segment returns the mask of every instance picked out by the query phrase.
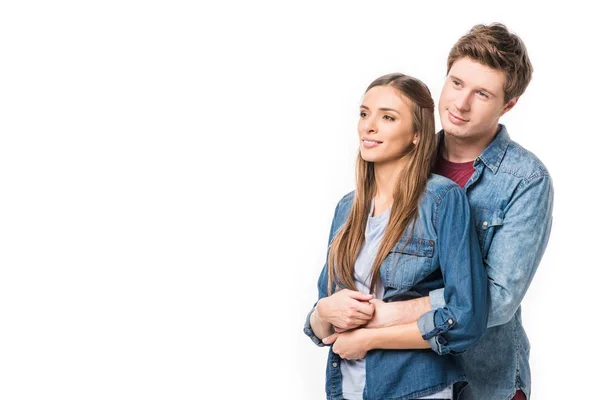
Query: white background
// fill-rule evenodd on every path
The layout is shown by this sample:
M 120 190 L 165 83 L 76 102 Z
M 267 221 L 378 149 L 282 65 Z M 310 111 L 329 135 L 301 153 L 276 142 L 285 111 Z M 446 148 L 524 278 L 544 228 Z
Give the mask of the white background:
M 328 232 L 336 201 L 353 187 L 357 108 L 364 89 L 375 77 L 398 70 L 426 81 L 437 101 L 444 80 L 446 55 L 453 43 L 475 23 L 503 22 L 525 40 L 535 69 L 532 83 L 516 107 L 502 119 L 513 138 L 541 157 L 553 176 L 555 188 L 554 227 L 547 252 L 523 304 L 523 318 L 531 343 L 534 399 L 576 399 L 596 387 L 598 270 L 598 216 L 595 198 L 598 151 L 598 19 L 584 1 L 553 3 L 499 2 L 346 2 L 336 5 L 323 2 L 234 2 L 208 3 L 173 1 L 36 2 L 20 1 L 0 5 L 0 398 L 5 399 L 317 399 L 324 398 L 325 349 L 317 348 L 302 334 L 303 319 L 317 297 L 316 282 L 325 257 Z

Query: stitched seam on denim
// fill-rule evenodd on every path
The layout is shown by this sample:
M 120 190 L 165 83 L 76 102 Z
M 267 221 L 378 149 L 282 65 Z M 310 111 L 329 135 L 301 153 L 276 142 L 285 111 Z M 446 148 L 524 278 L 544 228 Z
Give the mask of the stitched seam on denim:
M 515 343 L 515 353 L 516 358 L 515 373 L 515 388 L 519 386 L 520 382 L 520 361 L 519 357 L 520 351 L 520 344 L 518 340 L 517 328 L 516 319 L 517 318 L 513 317 L 513 339 Z M 515 392 L 516 394 L 516 389 Z
M 537 181 L 543 182 L 545 178 L 546 179 L 551 179 L 549 175 L 545 175 L 543 176 L 542 176 L 530 179 L 522 179 L 517 187 L 517 191 L 521 191 L 526 189 L 525 188 L 535 183 L 539 183 Z
M 435 327 L 433 330 L 426 334 L 421 337 L 425 340 L 426 340 L 445 332 L 451 329 L 452 325 L 450 325 L 447 321 L 445 322 L 439 326 Z M 454 319 L 454 316 L 450 313 L 449 313 L 451 318 Z
M 443 199 L 448 192 L 453 189 L 457 187 L 453 185 L 448 185 L 440 189 L 435 190 L 435 191 L 430 188 L 426 186 L 425 190 L 425 194 L 432 198 L 434 201 L 436 206 L 440 206 L 439 205 L 443 200 Z
M 512 160 L 505 161 L 509 164 L 505 166 L 506 170 L 501 170 L 499 165 L 498 172 L 507 172 L 516 177 L 531 179 L 537 174 L 544 175 L 550 175 L 544 164 L 532 153 L 517 143 L 511 140 L 506 152 L 507 153 L 516 153 L 513 157 L 520 161 L 525 160 L 530 161 L 530 165 L 529 171 L 534 171 L 527 175 L 517 175 L 516 172 L 523 169 L 519 166 L 512 166 L 516 162 Z M 512 158 L 513 154 L 509 154 L 508 156 Z
M 458 186 L 452 186 L 454 187 L 449 187 L 445 192 L 443 197 L 440 201 L 436 206 L 434 212 L 434 226 L 437 232 L 439 232 L 439 219 L 438 221 L 439 216 L 439 212 L 440 206 L 443 201 L 446 197 L 449 192 L 453 190 L 461 190 L 463 189 Z

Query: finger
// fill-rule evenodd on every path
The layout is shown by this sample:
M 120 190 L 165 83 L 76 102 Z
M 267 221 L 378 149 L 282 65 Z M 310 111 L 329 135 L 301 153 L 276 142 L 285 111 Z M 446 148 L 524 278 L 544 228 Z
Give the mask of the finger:
M 323 339 L 322 342 L 325 344 L 330 344 L 334 343 L 337 339 L 339 335 L 338 333 L 335 333 Z
M 338 343 L 334 343 L 331 347 L 331 350 L 335 353 L 339 355 L 338 351 L 339 351 L 337 344 Z
M 334 326 L 334 331 L 337 333 L 342 333 L 347 331 L 349 329 L 345 328 L 337 327 Z
M 353 317 L 345 319 L 337 325 L 337 329 L 333 329 L 338 333 L 342 333 L 345 331 L 353 329 L 359 326 L 365 325 L 370 320 L 366 319 L 357 319 Z
M 348 323 L 349 327 L 348 329 L 353 329 L 362 326 L 366 325 L 369 321 L 369 319 L 353 319 Z
M 359 325 L 362 325 L 367 323 L 373 318 L 364 314 L 357 313 L 357 314 L 350 317 L 346 320 L 346 323 L 344 327 L 346 329 L 351 329 Z
M 357 304 L 356 309 L 359 313 L 360 313 L 367 316 L 368 318 L 372 317 L 373 314 L 375 309 L 374 305 L 367 302 L 362 302 Z M 361 318 L 363 316 L 357 316 L 357 318 Z
M 365 293 L 358 291 L 348 291 L 348 296 L 354 299 L 361 301 L 368 301 L 372 299 L 374 295 Z
M 364 323 L 370 321 L 373 317 L 373 313 L 370 314 L 366 314 L 358 311 L 348 315 L 348 321 L 357 321 L 360 323 Z

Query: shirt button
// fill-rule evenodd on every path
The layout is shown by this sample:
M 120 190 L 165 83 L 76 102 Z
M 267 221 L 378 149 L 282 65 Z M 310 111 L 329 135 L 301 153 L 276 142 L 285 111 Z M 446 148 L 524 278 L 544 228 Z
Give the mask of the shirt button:
M 337 362 L 333 362 L 332 366 L 335 367 L 339 366 L 338 365 Z
M 453 320 L 451 319 L 449 319 L 448 322 L 448 324 L 452 325 L 453 324 Z
M 484 221 L 483 224 L 484 227 L 488 226 L 488 222 L 486 221 Z

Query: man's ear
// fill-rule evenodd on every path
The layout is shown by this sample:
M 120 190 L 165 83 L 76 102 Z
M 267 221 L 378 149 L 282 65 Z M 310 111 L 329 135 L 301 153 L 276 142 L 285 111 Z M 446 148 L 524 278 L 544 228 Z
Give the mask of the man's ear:
M 502 111 L 500 115 L 501 116 L 508 112 L 509 111 L 517 104 L 519 97 L 514 97 L 505 104 L 507 105 L 504 106 Z

